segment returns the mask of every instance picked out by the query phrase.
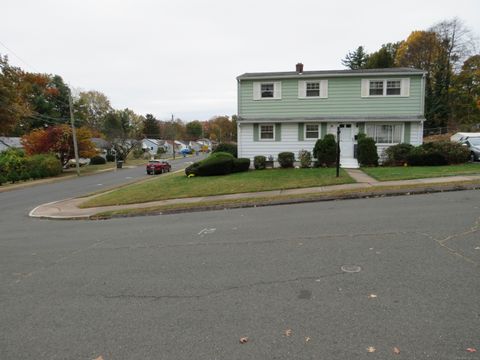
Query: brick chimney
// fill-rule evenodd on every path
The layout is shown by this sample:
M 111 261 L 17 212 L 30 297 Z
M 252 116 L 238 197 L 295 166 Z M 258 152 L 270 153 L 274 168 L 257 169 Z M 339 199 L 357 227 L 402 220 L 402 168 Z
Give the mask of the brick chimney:
M 296 66 L 296 71 L 298 74 L 302 74 L 303 72 L 303 66 L 305 66 L 301 63 L 297 63 Z

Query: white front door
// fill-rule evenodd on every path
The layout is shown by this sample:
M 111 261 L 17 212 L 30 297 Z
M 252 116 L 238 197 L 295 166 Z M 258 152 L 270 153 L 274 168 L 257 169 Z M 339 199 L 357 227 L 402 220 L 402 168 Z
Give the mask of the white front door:
M 353 128 L 352 124 L 339 124 L 340 130 L 340 154 L 341 158 L 354 158 L 354 141 Z

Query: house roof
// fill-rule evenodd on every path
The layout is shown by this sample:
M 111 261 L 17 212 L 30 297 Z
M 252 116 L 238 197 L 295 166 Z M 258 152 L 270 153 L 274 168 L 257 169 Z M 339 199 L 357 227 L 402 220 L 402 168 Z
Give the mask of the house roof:
M 102 149 L 107 149 L 111 148 L 111 144 L 106 140 L 102 138 L 91 138 L 92 143 L 96 146 L 95 147 Z
M 309 71 L 305 71 L 301 73 L 297 73 L 296 71 L 280 72 L 267 72 L 245 73 L 237 77 L 237 80 L 246 80 L 274 78 L 299 78 L 324 77 L 360 76 L 381 75 L 400 75 L 404 74 L 413 75 L 422 75 L 426 73 L 425 71 L 419 69 L 402 67 L 398 67 L 394 68 L 369 69 L 347 70 L 329 70 Z

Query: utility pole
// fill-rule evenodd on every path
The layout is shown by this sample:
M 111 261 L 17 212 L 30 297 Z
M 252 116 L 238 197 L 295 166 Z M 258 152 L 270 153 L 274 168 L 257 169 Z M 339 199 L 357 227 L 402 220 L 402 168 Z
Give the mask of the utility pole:
M 172 142 L 173 156 L 173 160 L 175 160 L 175 139 L 176 131 L 174 121 L 174 114 L 171 115 L 172 129 Z
M 73 107 L 71 94 L 69 91 L 69 98 L 70 116 L 72 132 L 73 141 L 74 145 L 74 149 L 76 164 L 76 168 L 77 176 L 80 176 L 80 166 L 79 161 L 78 146 L 77 142 L 75 126 L 74 124 Z

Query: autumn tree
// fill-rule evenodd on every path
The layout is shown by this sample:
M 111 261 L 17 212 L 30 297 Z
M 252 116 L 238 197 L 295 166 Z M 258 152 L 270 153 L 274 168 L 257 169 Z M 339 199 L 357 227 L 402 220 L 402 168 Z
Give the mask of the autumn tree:
M 202 124 L 197 120 L 190 122 L 186 124 L 186 135 L 189 140 L 195 140 L 199 139 L 202 135 L 203 131 Z
M 368 55 L 364 50 L 363 46 L 359 46 L 357 49 L 346 54 L 345 58 L 341 60 L 342 64 L 346 67 L 353 70 L 358 69 L 362 69 L 365 65 L 368 59 Z
M 75 157 L 72 132 L 71 126 L 63 125 L 52 126 L 45 129 L 42 128 L 33 130 L 28 134 L 24 135 L 21 140 L 25 150 L 28 155 L 39 154 L 52 153 L 57 155 L 64 166 L 68 163 L 69 160 Z M 96 154 L 95 147 L 91 140 L 92 135 L 89 129 L 82 127 L 76 130 L 77 143 L 80 157 L 90 158 Z
M 386 43 L 388 44 L 383 44 L 379 50 L 367 55 L 367 59 L 363 67 L 363 68 L 367 69 L 386 68 L 390 68 L 395 67 L 395 60 L 396 54 L 399 44 L 400 43 Z
M 80 92 L 74 103 L 75 114 L 75 118 L 79 120 L 83 125 L 95 131 L 101 131 L 103 128 L 105 117 L 109 112 L 114 111 L 107 96 L 101 92 L 92 90 L 90 91 Z

